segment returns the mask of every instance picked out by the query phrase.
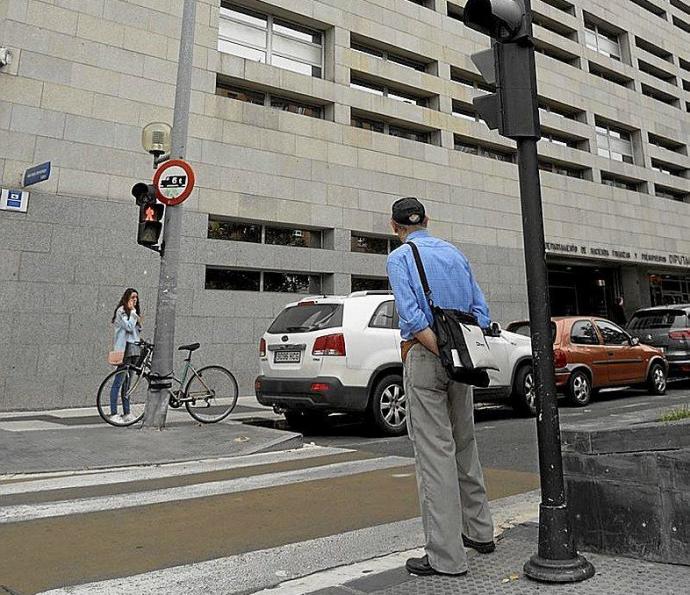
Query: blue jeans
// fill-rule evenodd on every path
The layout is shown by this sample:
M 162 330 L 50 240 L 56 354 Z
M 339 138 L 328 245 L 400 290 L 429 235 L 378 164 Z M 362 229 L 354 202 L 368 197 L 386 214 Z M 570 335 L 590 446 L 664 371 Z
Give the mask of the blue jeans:
M 112 415 L 117 414 L 117 405 L 118 399 L 121 395 L 123 408 L 123 414 L 126 415 L 130 413 L 130 406 L 129 399 L 126 395 L 129 390 L 130 380 L 130 374 L 123 372 L 126 366 L 122 365 L 117 368 L 118 374 L 116 373 L 110 393 L 110 410 Z

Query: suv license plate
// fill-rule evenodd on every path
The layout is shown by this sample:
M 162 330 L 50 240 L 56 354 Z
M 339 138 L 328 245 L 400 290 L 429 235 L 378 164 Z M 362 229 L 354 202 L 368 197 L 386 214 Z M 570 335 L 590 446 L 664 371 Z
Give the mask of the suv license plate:
M 274 362 L 277 363 L 299 363 L 301 360 L 301 351 L 275 351 Z

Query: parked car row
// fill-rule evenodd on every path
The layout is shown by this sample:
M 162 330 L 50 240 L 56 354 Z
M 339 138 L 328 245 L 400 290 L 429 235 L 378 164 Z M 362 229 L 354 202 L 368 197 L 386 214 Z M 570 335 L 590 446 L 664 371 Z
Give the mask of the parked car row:
M 384 291 L 363 291 L 344 296 L 309 297 L 287 305 L 278 315 L 260 341 L 259 352 L 260 373 L 255 382 L 257 401 L 283 413 L 291 426 L 298 428 L 336 412 L 361 414 L 385 435 L 399 435 L 405 432 L 406 403 L 402 380 L 398 318 L 392 293 Z M 557 385 L 574 405 L 584 406 L 601 388 L 623 386 L 646 386 L 651 394 L 665 393 L 669 363 L 674 371 L 690 372 L 690 306 L 643 309 L 634 315 L 626 330 L 601 317 L 581 316 L 553 318 L 554 359 Z M 490 373 L 491 384 L 485 389 L 475 389 L 475 402 L 507 401 L 520 413 L 535 415 L 536 407 L 528 321 L 517 321 L 502 330 L 496 325 L 487 339 L 501 369 Z

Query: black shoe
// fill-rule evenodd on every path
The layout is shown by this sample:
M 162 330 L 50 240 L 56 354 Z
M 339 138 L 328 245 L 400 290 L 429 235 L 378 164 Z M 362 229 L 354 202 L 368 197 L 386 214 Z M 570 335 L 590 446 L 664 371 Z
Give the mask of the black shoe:
M 463 534 L 462 536 L 463 544 L 466 548 L 471 548 L 475 550 L 481 554 L 487 554 L 491 553 L 495 551 L 496 546 L 494 541 L 484 542 L 478 542 L 470 539 Z
M 427 555 L 420 558 L 411 558 L 407 560 L 405 567 L 409 573 L 420 576 L 443 575 L 448 575 L 447 573 L 443 573 L 436 570 L 431 566 Z M 468 571 L 463 571 L 465 572 L 449 575 L 452 576 L 464 576 Z

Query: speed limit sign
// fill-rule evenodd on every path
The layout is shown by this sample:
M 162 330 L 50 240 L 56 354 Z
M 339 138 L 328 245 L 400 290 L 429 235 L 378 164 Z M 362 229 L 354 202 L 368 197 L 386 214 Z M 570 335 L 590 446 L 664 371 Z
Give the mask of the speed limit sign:
M 174 206 L 181 203 L 189 197 L 194 187 L 195 181 L 195 177 L 194 172 L 190 164 L 183 160 L 170 160 L 165 162 L 159 167 L 154 176 L 153 182 L 158 200 L 164 204 L 170 206 Z

